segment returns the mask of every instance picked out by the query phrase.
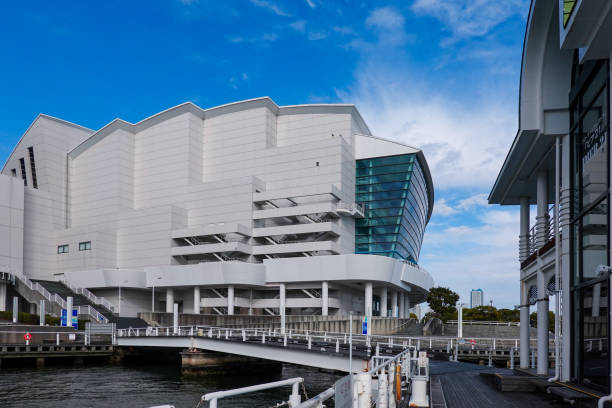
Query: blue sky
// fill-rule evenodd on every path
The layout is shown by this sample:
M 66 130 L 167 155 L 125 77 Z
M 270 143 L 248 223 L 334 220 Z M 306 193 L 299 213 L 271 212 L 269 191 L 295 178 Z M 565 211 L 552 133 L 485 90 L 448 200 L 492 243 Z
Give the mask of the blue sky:
M 215 2 L 202 0 L 110 1 L 99 2 L 63 1 L 29 1 L 5 3 L 0 18 L 0 119 L 0 162 L 4 162 L 18 139 L 38 113 L 46 113 L 96 130 L 117 117 L 133 122 L 188 100 L 205 108 L 229 102 L 267 95 L 281 105 L 308 103 L 355 103 L 375 135 L 422 147 L 429 162 L 436 187 L 436 208 L 427 230 L 420 261 L 439 284 L 452 287 L 467 301 L 470 288 L 481 287 L 497 306 L 511 306 L 518 303 L 517 208 L 486 206 L 486 197 L 516 132 L 518 91 L 521 51 L 529 0 L 432 0 L 392 1 L 251 0 Z

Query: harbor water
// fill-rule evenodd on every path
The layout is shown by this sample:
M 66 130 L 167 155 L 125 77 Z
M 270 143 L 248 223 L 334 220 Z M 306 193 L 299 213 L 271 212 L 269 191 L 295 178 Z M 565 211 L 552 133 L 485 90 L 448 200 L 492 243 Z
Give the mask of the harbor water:
M 307 395 L 311 397 L 331 386 L 340 376 L 315 369 L 283 364 L 282 371 L 243 375 L 235 371 L 219 374 L 196 377 L 181 376 L 180 366 L 166 364 L 162 365 L 142 365 L 57 366 L 41 368 L 25 367 L 3 367 L 0 371 L 0 407 L 41 408 L 59 407 L 64 408 L 80 407 L 103 408 L 145 408 L 157 405 L 171 404 L 178 408 L 191 408 L 196 407 L 202 395 L 211 392 L 241 387 L 295 377 L 303 377 Z M 219 400 L 219 407 L 273 407 L 278 403 L 287 400 L 292 387 L 275 389 Z M 208 403 L 202 403 L 201 407 L 206 407 Z

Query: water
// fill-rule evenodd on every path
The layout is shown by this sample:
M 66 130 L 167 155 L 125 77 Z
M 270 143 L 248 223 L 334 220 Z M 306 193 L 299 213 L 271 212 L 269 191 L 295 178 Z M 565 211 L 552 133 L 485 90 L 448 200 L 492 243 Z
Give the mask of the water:
M 171 404 L 178 408 L 194 408 L 202 395 L 209 392 L 235 388 L 295 377 L 304 377 L 306 392 L 311 397 L 331 386 L 340 376 L 334 374 L 321 372 L 314 369 L 283 364 L 282 372 L 241 376 L 234 371 L 223 375 L 196 377 L 183 377 L 180 372 L 180 368 L 174 365 L 115 366 L 111 365 L 83 367 L 60 366 L 41 368 L 0 368 L 0 407 L 40 408 L 59 407 L 65 408 L 78 407 L 146 408 L 157 405 Z M 272 407 L 277 403 L 288 399 L 291 390 L 291 386 L 219 400 L 219 407 Z

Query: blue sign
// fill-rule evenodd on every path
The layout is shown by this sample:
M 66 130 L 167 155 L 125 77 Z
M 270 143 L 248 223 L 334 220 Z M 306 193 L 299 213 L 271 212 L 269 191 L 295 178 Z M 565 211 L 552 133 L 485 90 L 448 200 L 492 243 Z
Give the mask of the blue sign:
M 71 326 L 76 329 L 78 329 L 78 311 L 75 309 L 72 310 L 72 316 L 71 321 L 69 326 L 67 316 L 67 310 L 62 308 L 61 313 L 61 326 L 66 327 Z
M 367 325 L 368 327 L 367 315 L 364 319 L 362 323 L 362 334 L 367 334 Z

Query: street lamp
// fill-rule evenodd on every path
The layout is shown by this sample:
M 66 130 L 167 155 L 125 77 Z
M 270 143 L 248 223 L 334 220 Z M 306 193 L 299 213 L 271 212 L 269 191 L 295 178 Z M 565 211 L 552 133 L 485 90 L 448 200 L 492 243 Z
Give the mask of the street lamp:
M 466 307 L 466 304 L 464 303 L 459 303 L 457 304 L 458 312 L 458 338 L 462 338 L 463 337 L 462 332 L 462 325 L 463 321 L 462 310 L 465 305 Z

